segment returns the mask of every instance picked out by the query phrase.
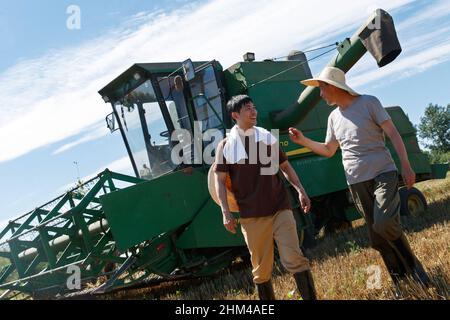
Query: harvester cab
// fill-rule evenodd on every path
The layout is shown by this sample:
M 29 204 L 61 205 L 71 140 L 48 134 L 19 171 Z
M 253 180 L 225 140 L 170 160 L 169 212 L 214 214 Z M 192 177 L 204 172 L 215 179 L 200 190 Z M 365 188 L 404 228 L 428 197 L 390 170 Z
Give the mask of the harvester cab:
M 107 124 L 111 131 L 120 130 L 136 176 L 144 179 L 151 180 L 189 165 L 202 165 L 201 155 L 207 143 L 201 139 L 193 139 L 196 133 L 202 134 L 209 129 L 216 129 L 224 133 L 229 121 L 224 109 L 225 95 L 222 78 L 222 67 L 217 61 L 192 63 L 190 59 L 182 63 L 161 63 L 135 64 L 99 92 L 104 100 L 111 103 L 113 111 L 106 119 Z M 184 161 L 177 162 L 172 156 L 174 147 L 180 145 L 179 153 Z

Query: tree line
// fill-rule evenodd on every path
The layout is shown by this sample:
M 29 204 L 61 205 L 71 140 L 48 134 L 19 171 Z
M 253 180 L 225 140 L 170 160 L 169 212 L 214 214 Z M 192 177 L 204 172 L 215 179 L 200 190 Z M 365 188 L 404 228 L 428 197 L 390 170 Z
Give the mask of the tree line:
M 428 107 L 425 110 L 424 116 L 420 118 L 420 122 L 417 128 L 420 140 L 428 150 L 424 151 L 429 155 L 431 163 L 446 163 L 450 162 L 450 103 L 445 107 L 430 103 Z

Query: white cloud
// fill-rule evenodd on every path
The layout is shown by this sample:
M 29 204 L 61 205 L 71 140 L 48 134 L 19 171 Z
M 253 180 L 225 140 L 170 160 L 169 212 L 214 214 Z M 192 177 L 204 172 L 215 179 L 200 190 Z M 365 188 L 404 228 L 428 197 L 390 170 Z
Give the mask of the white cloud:
M 413 37 L 410 38 L 404 42 L 402 46 L 405 53 L 422 51 L 424 49 L 430 48 L 448 41 L 450 37 L 449 38 L 450 30 L 450 25 L 442 25 L 436 30 L 431 30 L 422 34 L 417 34 Z
M 81 181 L 85 182 L 95 177 L 106 169 L 108 169 L 113 172 L 121 173 L 122 174 L 134 176 L 134 173 L 129 156 L 125 156 L 110 163 L 100 167 L 96 170 L 80 179 Z M 75 187 L 76 187 L 77 183 L 71 183 L 58 188 L 57 192 L 60 193 L 65 192 Z
M 11 160 L 39 148 L 81 133 L 102 119 L 109 111 L 109 106 L 104 104 L 97 91 L 135 62 L 182 61 L 189 57 L 195 60 L 206 60 L 217 59 L 226 67 L 242 58 L 242 54 L 248 51 L 256 52 L 257 59 L 261 59 L 286 54 L 293 48 L 303 49 L 336 40 L 336 36 L 345 31 L 351 35 L 356 27 L 363 23 L 369 14 L 368 8 L 372 6 L 372 0 L 354 2 L 350 0 L 321 2 L 288 0 L 282 2 L 264 0 L 260 1 L 216 0 L 201 6 L 188 4 L 180 9 L 167 13 L 162 11 L 137 14 L 119 28 L 100 38 L 87 42 L 82 46 L 55 50 L 42 57 L 23 61 L 0 74 L 0 142 L 0 162 Z M 398 8 L 412 1 L 409 0 L 379 0 L 378 5 L 387 10 Z M 93 133 L 84 135 L 84 142 L 93 137 Z M 66 150 L 74 145 L 66 145 Z
M 105 170 L 107 168 L 111 171 L 125 174 L 134 175 L 130 159 L 128 156 L 125 156 L 108 164 L 104 166 Z
M 443 1 L 439 1 L 421 10 L 415 10 L 416 14 L 408 17 L 397 24 L 397 32 L 403 50 L 401 54 L 395 62 L 380 69 L 376 65 L 376 63 L 370 55 L 365 55 L 349 72 L 349 84 L 356 88 L 362 88 L 366 86 L 377 87 L 384 86 L 388 84 L 425 71 L 434 66 L 445 62 L 450 59 L 450 53 L 449 49 L 450 37 L 449 38 L 450 24 L 447 22 L 443 22 L 438 25 L 432 23 L 431 16 L 436 15 L 436 19 L 450 14 L 450 8 L 446 8 Z M 431 22 L 428 26 L 425 22 Z
M 416 13 L 413 17 L 402 22 L 398 24 L 397 29 L 400 32 L 407 31 L 417 32 L 418 28 L 421 24 L 428 23 L 432 23 L 438 19 L 446 16 L 450 14 L 450 8 L 448 0 L 442 0 L 440 1 L 430 1 L 428 6 L 415 12 Z
M 394 63 L 388 65 L 380 69 L 377 69 L 362 73 L 351 77 L 349 84 L 355 87 L 360 87 L 372 82 L 376 84 L 376 80 L 382 79 L 382 84 L 386 85 L 386 84 L 403 78 L 412 76 L 416 74 L 424 71 L 436 65 L 450 60 L 450 41 L 447 42 L 438 46 L 427 49 L 418 53 L 400 58 Z M 389 77 L 394 75 L 396 77 Z
M 101 123 L 93 127 L 95 128 L 90 128 L 87 133 L 77 140 L 74 141 L 66 144 L 62 146 L 53 152 L 52 154 L 55 155 L 59 154 L 75 147 L 83 143 L 99 139 L 100 138 L 104 137 L 110 133 L 110 132 L 107 128 L 105 123 L 101 121 Z

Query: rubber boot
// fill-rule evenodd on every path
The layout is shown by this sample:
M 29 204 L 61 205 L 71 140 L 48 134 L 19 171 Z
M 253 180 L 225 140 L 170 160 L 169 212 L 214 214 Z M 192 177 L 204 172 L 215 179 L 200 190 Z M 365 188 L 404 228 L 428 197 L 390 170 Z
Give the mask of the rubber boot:
M 312 274 L 310 270 L 307 270 L 302 272 L 296 273 L 294 274 L 294 278 L 296 282 L 299 293 L 301 296 L 303 300 L 317 300 L 315 288 L 313 279 Z
M 379 252 L 388 271 L 388 272 L 392 279 L 394 283 L 398 283 L 398 282 L 406 277 L 407 271 L 402 261 L 398 256 L 393 248 L 387 246 L 387 247 L 380 249 Z
M 394 249 L 389 246 L 385 246 L 387 247 L 379 248 L 378 250 L 381 256 L 391 278 L 393 283 L 394 289 L 394 294 L 396 298 L 400 298 L 403 296 L 402 287 L 402 280 L 406 280 L 406 275 L 407 273 L 402 261 L 398 257 Z
M 396 253 L 398 257 L 403 263 L 407 272 L 407 274 L 411 276 L 414 280 L 421 283 L 426 286 L 430 285 L 430 280 L 427 274 L 422 265 L 412 251 L 406 238 L 403 234 L 402 236 L 395 240 L 391 242 Z
M 270 280 L 268 281 L 260 284 L 256 284 L 257 289 L 260 301 L 261 300 L 276 300 L 272 284 Z

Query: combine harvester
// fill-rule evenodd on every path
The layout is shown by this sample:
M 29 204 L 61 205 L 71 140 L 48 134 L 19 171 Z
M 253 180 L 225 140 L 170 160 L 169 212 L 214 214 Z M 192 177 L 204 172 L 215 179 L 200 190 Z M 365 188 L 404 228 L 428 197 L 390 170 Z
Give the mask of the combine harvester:
M 65 297 L 101 279 L 108 279 L 89 293 L 103 293 L 138 286 L 152 278 L 167 280 L 211 275 L 229 266 L 237 257 L 249 255 L 242 234 L 229 234 L 223 226 L 220 209 L 210 196 L 207 182 L 210 165 L 200 160 L 191 164 L 173 164 L 170 153 L 178 145 L 169 138 L 175 129 L 185 129 L 192 133 L 215 128 L 224 132 L 233 126 L 225 107 L 226 99 L 237 94 L 249 94 L 258 106 L 258 125 L 270 129 L 280 129 L 280 143 L 312 200 L 312 215 L 302 215 L 295 190 L 289 189 L 295 211 L 301 243 L 314 239 L 315 232 L 324 226 L 330 230 L 359 218 L 349 196 L 339 153 L 328 159 L 316 155 L 291 143 L 286 129 L 293 125 L 315 140 L 324 141 L 328 114 L 333 110 L 321 100 L 318 88 L 305 88 L 299 81 L 312 76 L 303 52 L 294 52 L 284 61 L 254 61 L 254 54 L 247 53 L 244 60 L 224 70 L 219 62 L 147 63 L 133 65 L 99 92 L 105 101 L 111 104 L 113 112 L 105 118 L 111 131 L 120 130 L 134 170 L 135 178 L 106 170 L 93 179 L 55 199 L 10 222 L 0 234 L 0 256 L 9 262 L 0 271 L 0 295 L 4 300 L 17 297 L 50 298 Z M 352 37 L 336 44 L 332 50 L 337 52 L 328 65 L 338 67 L 346 72 L 369 50 L 381 67 L 393 61 L 401 51 L 390 14 L 378 9 Z M 405 143 L 412 165 L 419 181 L 432 178 L 432 169 L 426 157 L 419 149 L 414 128 L 400 107 L 387 108 Z M 426 201 L 418 189 L 402 190 L 403 213 L 418 214 L 426 208 Z M 196 151 L 201 153 L 212 142 L 195 140 L 183 150 L 183 156 L 193 159 Z

